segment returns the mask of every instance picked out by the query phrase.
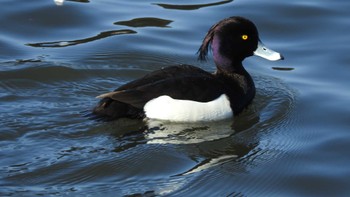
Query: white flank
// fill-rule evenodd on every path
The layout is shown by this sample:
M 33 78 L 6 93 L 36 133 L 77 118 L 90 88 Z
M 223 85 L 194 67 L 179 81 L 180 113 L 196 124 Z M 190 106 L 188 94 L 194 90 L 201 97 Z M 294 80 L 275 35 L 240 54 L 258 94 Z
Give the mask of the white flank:
M 224 94 L 214 100 L 209 102 L 199 102 L 188 100 L 182 100 L 174 99 L 168 96 L 161 96 L 151 100 L 144 105 L 144 110 L 147 118 L 154 119 L 165 120 L 177 122 L 186 122 L 209 121 L 213 121 L 226 119 L 232 117 L 233 115 L 228 97 Z

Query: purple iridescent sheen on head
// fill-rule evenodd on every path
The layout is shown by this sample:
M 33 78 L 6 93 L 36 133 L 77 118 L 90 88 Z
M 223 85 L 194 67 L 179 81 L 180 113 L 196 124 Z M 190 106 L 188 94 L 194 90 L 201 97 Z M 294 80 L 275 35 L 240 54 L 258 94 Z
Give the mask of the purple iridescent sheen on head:
M 237 16 L 233 16 L 220 21 L 211 27 L 205 37 L 198 51 L 199 54 L 198 59 L 202 61 L 206 60 L 209 50 L 211 49 L 213 54 L 213 58 L 218 71 L 231 72 L 239 72 L 244 70 L 242 63 L 244 59 L 250 56 L 255 55 L 265 58 L 272 61 L 278 60 L 283 58 L 280 54 L 265 47 L 260 41 L 258 31 L 255 25 L 247 19 Z
M 214 35 L 211 45 L 212 53 L 213 53 L 213 57 L 214 61 L 217 66 L 219 65 L 228 69 L 231 67 L 232 61 L 228 58 L 224 56 L 220 53 L 220 43 L 221 41 L 218 35 Z

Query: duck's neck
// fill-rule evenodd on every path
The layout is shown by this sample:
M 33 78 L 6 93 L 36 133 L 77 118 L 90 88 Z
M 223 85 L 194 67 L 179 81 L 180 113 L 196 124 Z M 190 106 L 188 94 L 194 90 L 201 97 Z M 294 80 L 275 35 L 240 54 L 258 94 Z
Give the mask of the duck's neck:
M 215 73 L 215 75 L 223 79 L 228 84 L 232 83 L 239 84 L 244 91 L 249 91 L 250 87 L 255 88 L 254 82 L 252 78 L 248 72 L 246 71 L 242 65 L 238 66 L 236 65 L 228 67 L 223 67 L 219 65 L 217 65 L 217 69 Z M 235 68 L 233 69 L 226 69 L 228 68 Z
M 238 87 L 234 90 L 238 90 L 242 94 L 241 97 L 247 97 L 247 101 L 253 98 L 255 94 L 255 86 L 253 81 L 250 75 L 245 69 L 242 64 L 242 59 L 237 58 L 233 57 L 229 57 L 223 54 L 225 49 L 220 48 L 220 40 L 218 36 L 214 36 L 212 43 L 212 49 L 214 61 L 217 67 L 217 70 L 215 74 L 217 77 L 224 81 L 224 83 L 228 85 L 228 87 Z M 237 92 L 234 93 L 237 94 Z
M 220 36 L 215 35 L 212 41 L 211 47 L 214 61 L 217 67 L 217 72 L 224 73 L 231 73 L 244 74 L 242 75 L 248 74 L 242 65 L 242 59 L 240 59 L 233 57 L 226 57 L 228 56 L 223 54 L 225 50 L 221 48 L 221 41 L 219 37 Z
M 212 41 L 211 47 L 213 55 L 213 58 L 216 65 L 220 65 L 221 69 L 226 69 L 224 70 L 230 69 L 230 67 L 232 63 L 232 61 L 228 58 L 224 56 L 220 53 L 220 40 L 218 36 L 214 36 L 213 40 Z

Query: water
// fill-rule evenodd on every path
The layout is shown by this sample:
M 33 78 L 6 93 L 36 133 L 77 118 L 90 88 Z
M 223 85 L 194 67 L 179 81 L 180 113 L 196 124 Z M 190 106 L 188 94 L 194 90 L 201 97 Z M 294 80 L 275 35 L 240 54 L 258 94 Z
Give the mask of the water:
M 183 1 L 119 1 L 103 0 L 99 1 L 77 0 L 65 1 L 61 7 L 48 0 L 1 0 L 0 32 L 0 196 L 165 196 L 347 196 L 350 192 L 350 159 L 348 152 L 350 145 L 350 124 L 349 85 L 350 59 L 348 53 L 350 48 L 349 1 L 325 1 L 299 0 L 286 2 L 264 1 L 213 1 L 197 0 L 190 3 Z M 85 118 L 81 115 L 96 104 L 95 96 L 109 91 L 125 83 L 164 66 L 183 63 L 196 65 L 209 71 L 213 70 L 212 61 L 205 63 L 197 63 L 195 53 L 208 28 L 217 21 L 232 15 L 244 16 L 254 21 L 265 44 L 285 55 L 285 61 L 269 62 L 253 56 L 243 62 L 256 81 L 257 95 L 252 105 L 237 118 L 221 122 L 201 124 L 179 124 L 123 120 L 107 123 L 98 123 Z

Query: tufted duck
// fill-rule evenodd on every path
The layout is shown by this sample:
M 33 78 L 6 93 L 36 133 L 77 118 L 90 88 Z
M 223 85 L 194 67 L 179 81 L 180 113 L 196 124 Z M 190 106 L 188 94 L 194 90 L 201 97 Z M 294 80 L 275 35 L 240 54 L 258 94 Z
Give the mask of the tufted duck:
M 101 99 L 97 106 L 93 109 L 93 113 L 96 118 L 106 120 L 112 120 L 124 117 L 129 118 L 143 118 L 156 119 L 180 122 L 211 121 L 229 118 L 240 113 L 246 106 L 250 104 L 255 95 L 255 87 L 252 78 L 244 68 L 242 62 L 245 58 L 254 55 L 262 57 L 272 61 L 278 60 L 283 58 L 280 54 L 265 47 L 260 40 L 256 26 L 250 21 L 241 17 L 236 16 L 224 19 L 211 27 L 205 37 L 198 51 L 199 56 L 198 60 L 205 60 L 210 46 L 217 69 L 215 73 L 209 73 L 197 67 L 189 65 L 181 65 L 166 67 L 156 71 L 152 72 L 141 78 L 123 85 L 114 91 L 109 93 L 103 94 L 97 97 Z

